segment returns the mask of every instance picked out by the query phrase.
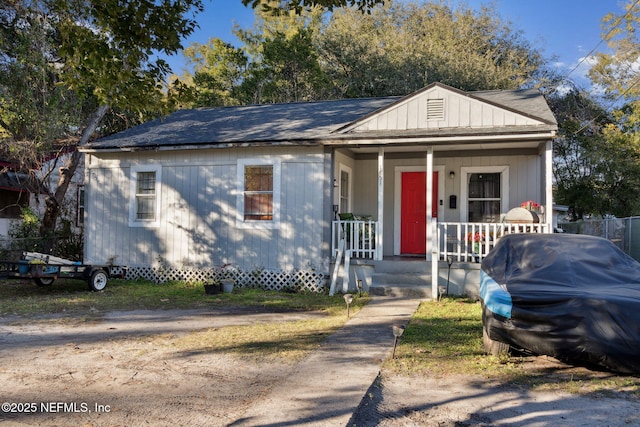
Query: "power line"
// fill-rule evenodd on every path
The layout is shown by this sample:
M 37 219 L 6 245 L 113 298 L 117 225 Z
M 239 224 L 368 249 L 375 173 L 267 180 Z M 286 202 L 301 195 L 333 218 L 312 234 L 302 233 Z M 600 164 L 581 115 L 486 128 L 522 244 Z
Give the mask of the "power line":
M 594 52 L 610 35 L 620 24 L 633 10 L 638 3 L 640 3 L 640 0 L 636 0 L 632 6 L 628 9 L 626 13 L 618 18 L 615 23 L 610 29 L 604 37 L 601 36 L 599 41 L 594 48 L 575 65 L 567 74 L 563 79 L 566 79 L 588 59 Z

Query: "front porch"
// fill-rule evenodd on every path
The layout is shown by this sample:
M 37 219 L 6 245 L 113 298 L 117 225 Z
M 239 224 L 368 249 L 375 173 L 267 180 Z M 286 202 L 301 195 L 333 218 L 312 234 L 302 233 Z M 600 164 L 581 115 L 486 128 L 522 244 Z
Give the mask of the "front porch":
M 332 253 L 335 257 L 332 267 L 332 291 L 353 292 L 363 291 L 376 295 L 407 296 L 429 298 L 438 297 L 438 294 L 478 296 L 480 276 L 480 263 L 503 235 L 517 233 L 550 233 L 552 228 L 546 223 L 452 223 L 448 222 L 436 223 L 434 236 L 431 243 L 425 239 L 425 254 L 409 256 L 382 256 L 381 251 L 375 249 L 382 247 L 378 222 L 371 220 L 337 220 L 332 223 Z

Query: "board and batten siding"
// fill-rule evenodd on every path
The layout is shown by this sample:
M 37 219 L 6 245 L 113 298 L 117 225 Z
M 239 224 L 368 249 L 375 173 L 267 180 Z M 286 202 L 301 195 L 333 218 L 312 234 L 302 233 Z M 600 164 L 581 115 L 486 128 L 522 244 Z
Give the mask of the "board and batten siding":
M 404 101 L 393 107 L 364 119 L 351 129 L 352 132 L 361 132 L 381 130 L 402 130 L 456 128 L 469 128 L 538 125 L 540 121 L 468 96 L 450 91 L 436 86 Z M 442 116 L 437 115 L 430 118 L 427 112 L 427 105 L 429 101 L 442 101 Z
M 230 263 L 245 269 L 263 268 L 289 270 L 295 268 L 308 268 L 310 264 L 317 267 L 329 261 L 321 259 L 327 250 L 322 240 L 323 234 L 329 226 L 323 206 L 327 196 L 323 148 L 306 147 L 281 149 L 254 148 L 248 149 L 228 149 L 193 151 L 155 152 L 93 155 L 87 174 L 85 262 L 98 264 L 113 260 L 117 265 L 136 266 L 157 266 L 161 261 L 173 268 L 203 268 Z M 281 169 L 280 226 L 272 229 L 242 228 L 237 225 L 237 165 L 240 158 L 265 158 L 280 159 Z M 130 181 L 131 165 L 155 165 L 161 165 L 161 196 L 160 222 L 158 227 L 129 227 Z

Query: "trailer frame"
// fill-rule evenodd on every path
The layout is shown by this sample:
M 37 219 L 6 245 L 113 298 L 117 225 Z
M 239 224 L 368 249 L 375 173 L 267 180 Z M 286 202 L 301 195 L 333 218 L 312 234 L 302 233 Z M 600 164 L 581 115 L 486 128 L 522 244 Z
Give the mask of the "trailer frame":
M 86 281 L 91 291 L 101 291 L 106 287 L 110 277 L 125 278 L 127 268 L 122 266 L 86 264 L 35 252 L 24 252 L 21 259 L 17 261 L 0 260 L 0 279 L 31 279 L 39 286 L 50 286 L 58 279 L 80 279 Z

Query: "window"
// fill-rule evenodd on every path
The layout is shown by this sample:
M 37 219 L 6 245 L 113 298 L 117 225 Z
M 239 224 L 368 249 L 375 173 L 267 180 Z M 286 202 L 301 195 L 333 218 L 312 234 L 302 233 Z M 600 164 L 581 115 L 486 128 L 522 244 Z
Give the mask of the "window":
M 21 218 L 22 209 L 29 206 L 30 193 L 25 191 L 15 191 L 2 189 L 0 192 L 0 218 L 6 218 L 17 219 Z
M 139 172 L 137 175 L 137 188 L 135 197 L 136 199 L 136 221 L 152 221 L 156 219 L 155 205 L 156 197 L 156 172 Z
M 279 224 L 280 175 L 280 162 L 268 158 L 242 159 L 238 161 L 238 192 L 237 207 L 238 211 L 237 224 L 238 228 L 277 228 Z
M 350 212 L 350 178 L 349 180 L 350 175 L 349 171 L 345 170 L 341 170 L 340 175 L 340 191 L 339 212 L 345 213 Z
M 468 177 L 468 216 L 469 222 L 479 222 L 492 223 L 499 222 L 501 209 L 501 173 L 471 173 Z
M 76 217 L 76 226 L 80 227 L 84 225 L 85 202 L 85 191 L 84 186 L 80 185 L 82 186 L 78 186 L 77 193 Z
M 153 167 L 135 166 L 132 168 L 130 218 L 130 226 L 158 226 L 160 213 L 160 182 L 161 171 L 160 166 Z
M 262 165 L 260 166 L 245 166 L 244 213 L 244 220 L 273 221 L 273 165 Z

